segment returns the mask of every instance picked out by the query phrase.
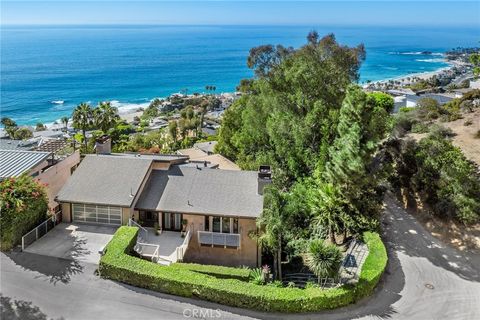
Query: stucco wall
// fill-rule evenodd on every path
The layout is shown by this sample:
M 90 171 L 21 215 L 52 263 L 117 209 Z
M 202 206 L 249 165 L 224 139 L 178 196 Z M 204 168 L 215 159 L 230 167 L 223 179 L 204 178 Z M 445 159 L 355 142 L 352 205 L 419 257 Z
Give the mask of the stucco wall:
M 68 223 L 71 222 L 71 204 L 69 203 L 61 203 L 62 217 L 62 222 Z
M 194 262 L 198 263 L 231 266 L 246 266 L 255 267 L 260 265 L 260 261 L 257 261 L 257 254 L 260 255 L 259 250 L 257 253 L 257 244 L 255 240 L 251 239 L 248 235 L 250 231 L 256 231 L 255 219 L 239 219 L 239 232 L 241 235 L 241 245 L 239 249 L 218 247 L 200 246 L 198 242 L 198 231 L 204 231 L 204 216 L 200 215 L 190 215 L 184 214 L 183 218 L 187 220 L 192 231 L 193 228 L 193 234 L 188 249 L 184 258 L 184 262 Z
M 47 194 L 49 201 L 49 207 L 54 208 L 59 204 L 53 200 L 71 175 L 71 168 L 78 164 L 80 161 L 80 154 L 78 150 L 72 154 L 66 158 L 54 165 L 50 167 L 46 170 L 38 175 L 35 179 L 41 183 L 46 184 Z
M 153 169 L 160 170 L 168 170 L 170 166 L 170 162 L 160 162 L 154 161 L 152 165 Z

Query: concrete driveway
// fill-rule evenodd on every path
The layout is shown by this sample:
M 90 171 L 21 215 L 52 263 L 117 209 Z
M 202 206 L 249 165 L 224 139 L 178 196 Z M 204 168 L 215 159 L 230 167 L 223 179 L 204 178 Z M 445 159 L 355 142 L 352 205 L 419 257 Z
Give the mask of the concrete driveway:
M 117 228 L 117 227 L 93 225 L 81 224 L 73 224 L 61 223 L 41 238 L 26 248 L 25 251 L 36 254 L 49 256 L 98 264 L 100 257 L 99 250 L 107 245 L 111 239 Z

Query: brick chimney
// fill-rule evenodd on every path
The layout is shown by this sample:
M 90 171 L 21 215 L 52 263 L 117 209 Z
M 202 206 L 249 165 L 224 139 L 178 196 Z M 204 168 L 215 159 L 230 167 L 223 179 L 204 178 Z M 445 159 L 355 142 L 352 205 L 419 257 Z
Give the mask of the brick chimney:
M 272 182 L 272 177 L 271 170 L 270 166 L 265 165 L 261 165 L 259 168 L 258 173 L 258 179 L 257 177 L 258 183 L 258 189 L 257 191 L 259 195 L 263 195 L 264 191 L 264 188 Z

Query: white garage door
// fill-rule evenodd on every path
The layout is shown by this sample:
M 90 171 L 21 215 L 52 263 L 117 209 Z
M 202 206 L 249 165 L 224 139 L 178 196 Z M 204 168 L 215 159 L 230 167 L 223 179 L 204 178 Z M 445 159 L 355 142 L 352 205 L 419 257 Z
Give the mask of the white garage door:
M 117 225 L 121 225 L 122 221 L 122 208 L 118 207 L 84 204 L 72 204 L 73 221 L 78 222 L 83 222 L 103 224 Z

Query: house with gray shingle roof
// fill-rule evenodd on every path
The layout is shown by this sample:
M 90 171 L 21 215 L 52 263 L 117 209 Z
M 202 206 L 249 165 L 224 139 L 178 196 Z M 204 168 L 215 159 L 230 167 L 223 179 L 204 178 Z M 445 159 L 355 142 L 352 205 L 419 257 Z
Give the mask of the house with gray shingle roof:
M 60 189 L 68 179 L 80 160 L 80 155 L 78 151 L 70 154 L 60 156 L 56 156 L 55 152 L 43 151 L 33 151 L 13 149 L 4 150 L 0 149 L 0 180 L 11 178 L 17 178 L 23 175 L 30 175 L 37 181 L 45 185 L 47 194 L 49 201 L 49 207 L 54 210 L 58 205 L 54 199 Z
M 56 200 L 62 204 L 63 221 L 81 223 L 115 225 L 119 226 L 135 222 L 146 228 L 155 228 L 164 232 L 177 232 L 179 237 L 189 233 L 186 253 L 182 256 L 184 261 L 225 265 L 241 265 L 258 266 L 260 257 L 257 242 L 249 236 L 257 231 L 256 220 L 263 211 L 263 189 L 271 180 L 269 168 L 263 168 L 261 172 L 224 170 L 206 165 L 191 165 L 187 155 L 99 154 L 87 155 L 73 175 L 58 194 Z

